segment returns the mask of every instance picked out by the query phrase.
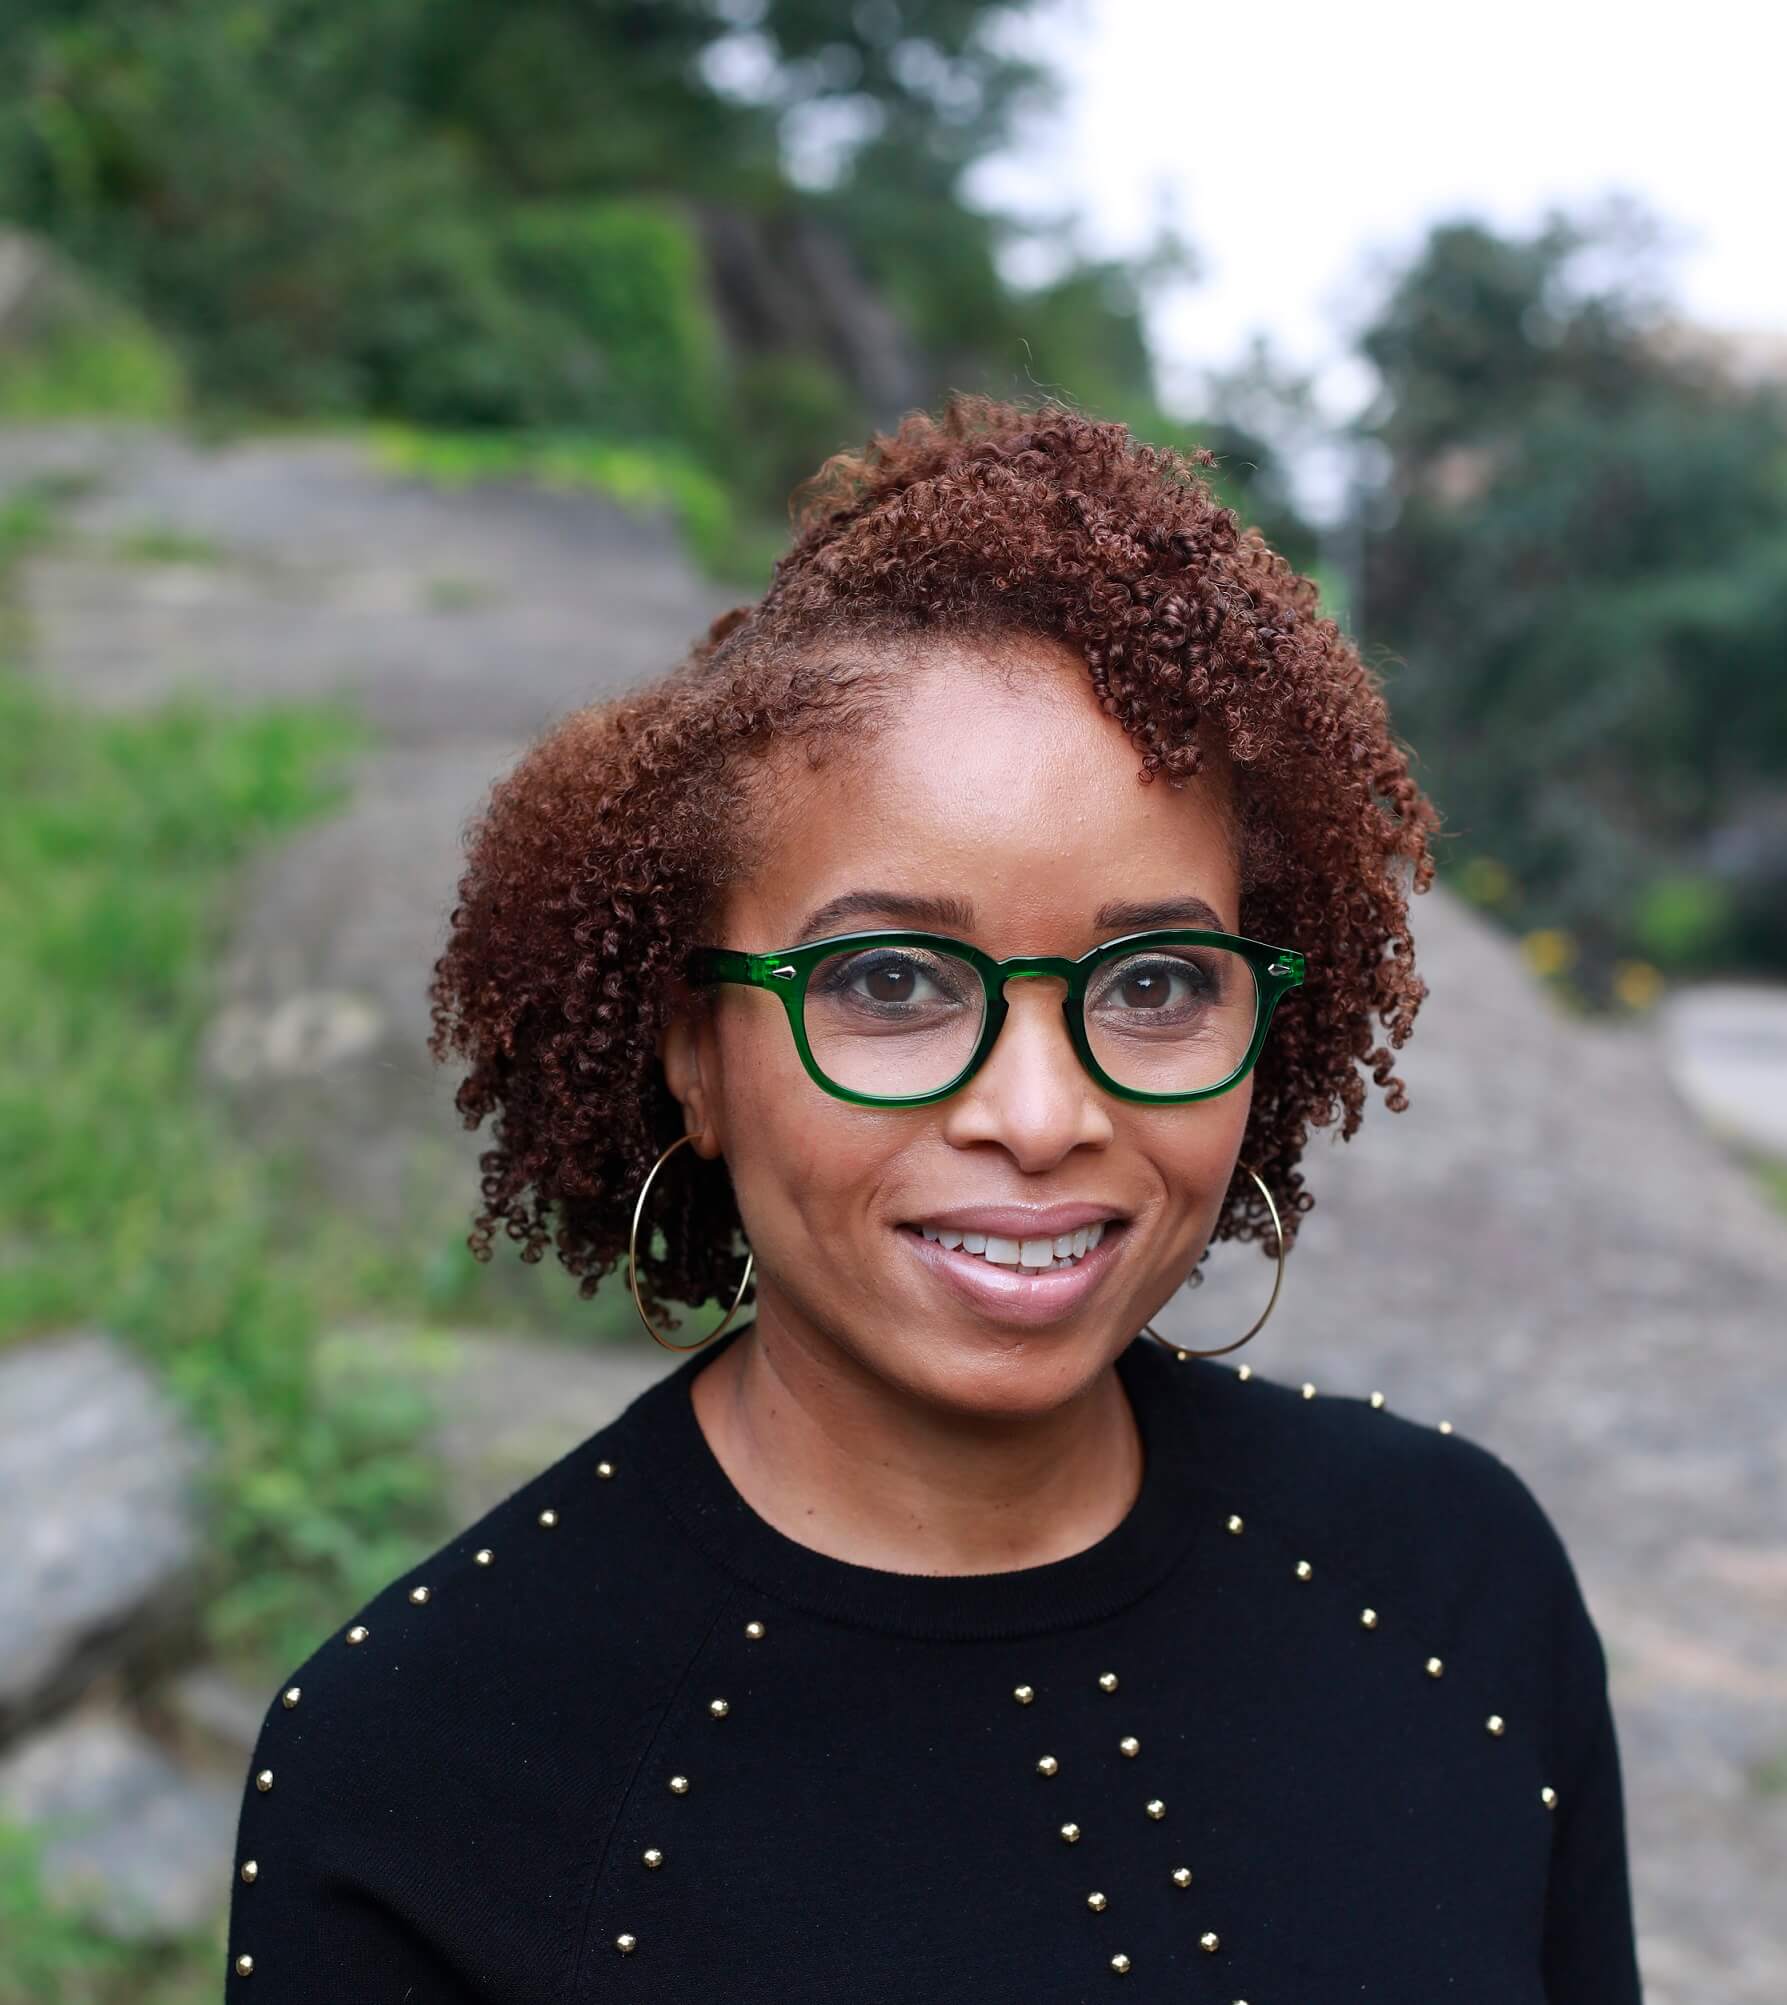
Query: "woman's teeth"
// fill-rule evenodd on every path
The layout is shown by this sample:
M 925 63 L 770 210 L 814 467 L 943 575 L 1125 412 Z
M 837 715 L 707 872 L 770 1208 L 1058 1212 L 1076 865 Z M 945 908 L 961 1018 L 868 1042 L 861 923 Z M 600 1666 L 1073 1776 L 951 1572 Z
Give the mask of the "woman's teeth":
M 1050 1238 L 1016 1239 L 974 1232 L 960 1232 L 923 1225 L 919 1229 L 924 1237 L 950 1250 L 961 1250 L 984 1258 L 993 1263 L 1039 1271 L 1072 1265 L 1103 1237 L 1108 1221 L 1101 1222 Z

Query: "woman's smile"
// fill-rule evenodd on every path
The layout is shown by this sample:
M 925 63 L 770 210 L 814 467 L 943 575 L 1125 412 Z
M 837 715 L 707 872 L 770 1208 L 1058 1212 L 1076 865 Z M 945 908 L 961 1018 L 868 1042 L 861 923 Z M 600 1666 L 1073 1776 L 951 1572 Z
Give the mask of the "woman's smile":
M 1079 1312 L 1121 1256 L 1126 1222 L 1110 1215 L 1073 1230 L 1022 1237 L 981 1231 L 902 1225 L 897 1234 L 912 1256 L 937 1283 L 990 1322 L 1029 1327 L 1046 1326 Z

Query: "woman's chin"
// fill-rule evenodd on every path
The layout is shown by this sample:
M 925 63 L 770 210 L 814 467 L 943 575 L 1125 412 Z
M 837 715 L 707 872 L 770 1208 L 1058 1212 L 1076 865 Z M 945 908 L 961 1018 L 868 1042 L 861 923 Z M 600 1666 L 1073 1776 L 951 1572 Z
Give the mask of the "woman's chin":
M 1075 1398 L 1104 1370 L 1121 1344 L 1102 1318 L 1080 1317 L 1073 1325 L 1029 1330 L 982 1322 L 966 1316 L 932 1317 L 919 1324 L 917 1341 L 902 1342 L 896 1354 L 886 1360 L 885 1374 L 933 1409 L 967 1418 L 1020 1420 L 1039 1418 Z

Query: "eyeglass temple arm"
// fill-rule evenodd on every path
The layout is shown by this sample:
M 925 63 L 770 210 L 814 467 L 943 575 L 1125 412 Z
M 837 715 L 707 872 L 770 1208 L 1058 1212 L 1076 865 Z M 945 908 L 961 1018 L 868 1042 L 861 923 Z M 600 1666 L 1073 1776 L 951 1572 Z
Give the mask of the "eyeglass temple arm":
M 751 953 L 721 948 L 705 948 L 692 950 L 685 964 L 685 976 L 692 984 L 735 983 L 768 987 L 775 981 L 791 979 L 794 972 L 780 955 Z

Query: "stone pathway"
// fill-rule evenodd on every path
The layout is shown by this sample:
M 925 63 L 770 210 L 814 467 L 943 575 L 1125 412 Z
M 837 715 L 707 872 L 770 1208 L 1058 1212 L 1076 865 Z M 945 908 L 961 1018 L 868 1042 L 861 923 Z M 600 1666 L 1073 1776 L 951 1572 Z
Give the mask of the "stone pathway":
M 1274 1317 L 1247 1354 L 1260 1372 L 1342 1394 L 1382 1387 L 1394 1407 L 1483 1441 L 1525 1477 L 1565 1537 L 1607 1645 L 1624 1758 L 1641 1941 L 1650 2005 L 1779 2005 L 1787 1986 L 1787 1412 L 1780 1359 L 1787 1315 L 1787 1225 L 1684 1097 L 1659 1023 L 1590 1028 L 1558 1015 L 1507 942 L 1467 907 L 1436 891 L 1414 908 L 1419 960 L 1433 991 L 1398 1065 L 1412 1099 L 1400 1117 L 1371 1088 L 1365 1126 L 1350 1144 L 1318 1130 L 1305 1158 L 1316 1201 Z M 0 496 L 24 469 L 91 467 L 104 481 L 71 515 L 85 546 L 32 558 L 25 577 L 38 672 L 94 705 L 136 706 L 188 678 L 231 702 L 342 691 L 386 732 L 348 810 L 264 861 L 247 882 L 209 1062 L 253 1136 L 303 1151 L 325 1202 L 357 1204 L 435 1231 L 468 1221 L 481 1135 L 466 1136 L 424 1050 L 427 980 L 458 870 L 458 830 L 483 789 L 553 714 L 669 665 L 730 596 L 698 582 L 664 534 L 599 502 L 509 489 L 452 496 L 376 475 L 340 440 L 250 442 L 212 453 L 147 433 L 120 449 L 93 427 L 0 433 Z M 467 1508 L 550 1459 L 567 1423 L 587 1434 L 668 1363 L 647 1348 L 570 1363 L 562 1348 L 439 1338 L 424 1366 L 446 1392 L 443 1441 Z M 1257 1249 L 1228 1246 L 1159 1324 L 1186 1344 L 1216 1345 L 1247 1326 L 1270 1291 L 1271 1267 Z M 122 564 L 105 545 L 143 526 L 212 540 L 224 561 L 170 566 Z M 485 1408 L 503 1390 L 503 1427 L 474 1438 L 452 1416 Z

